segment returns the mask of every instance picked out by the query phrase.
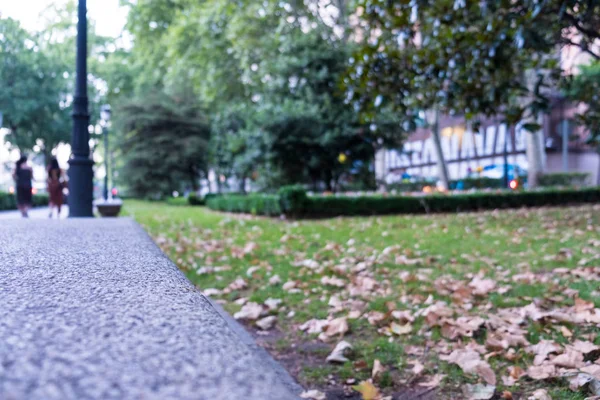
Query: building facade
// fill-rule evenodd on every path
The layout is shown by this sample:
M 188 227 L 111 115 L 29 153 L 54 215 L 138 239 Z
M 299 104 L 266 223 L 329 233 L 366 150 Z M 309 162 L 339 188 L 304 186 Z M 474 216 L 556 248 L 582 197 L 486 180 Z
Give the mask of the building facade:
M 449 179 L 462 179 L 473 171 L 493 165 L 504 166 L 505 145 L 509 165 L 517 166 L 524 171 L 528 170 L 529 164 L 527 156 L 528 132 L 519 125 L 510 128 L 498 120 L 484 120 L 476 133 L 473 131 L 462 117 L 440 117 L 440 135 L 442 150 L 448 171 Z M 577 110 L 558 101 L 553 102 L 552 112 L 543 117 L 544 158 L 545 172 L 584 172 L 589 174 L 589 184 L 599 184 L 600 157 L 597 151 L 586 144 L 586 133 L 572 122 Z M 376 175 L 378 180 L 390 183 L 396 181 L 398 176 L 407 175 L 418 178 L 435 179 L 439 176 L 435 148 L 431 130 L 420 128 L 410 136 L 402 149 L 382 150 L 376 154 Z M 568 122 L 567 126 L 568 138 L 567 143 L 563 144 L 564 121 Z M 565 146 L 567 151 L 562 151 Z

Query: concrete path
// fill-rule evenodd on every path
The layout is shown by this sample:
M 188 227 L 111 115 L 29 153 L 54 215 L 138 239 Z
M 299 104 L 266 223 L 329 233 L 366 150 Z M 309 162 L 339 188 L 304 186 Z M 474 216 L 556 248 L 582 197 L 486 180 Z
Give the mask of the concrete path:
M 0 222 L 0 400 L 104 399 L 187 399 L 234 400 L 239 399 L 278 400 L 297 399 L 295 388 L 272 360 L 268 360 L 245 343 L 213 307 L 155 245 L 141 228 L 131 220 L 122 218 L 113 220 L 13 220 Z
M 29 211 L 29 219 L 44 219 L 48 220 L 49 210 L 47 207 L 39 207 L 41 208 L 36 208 Z M 2 211 L 0 214 L 0 220 L 9 219 L 22 219 L 21 213 L 18 211 Z M 69 211 L 68 206 L 64 205 L 61 210 L 60 219 L 68 218 Z M 54 219 L 56 219 L 56 211 L 55 209 L 53 216 Z

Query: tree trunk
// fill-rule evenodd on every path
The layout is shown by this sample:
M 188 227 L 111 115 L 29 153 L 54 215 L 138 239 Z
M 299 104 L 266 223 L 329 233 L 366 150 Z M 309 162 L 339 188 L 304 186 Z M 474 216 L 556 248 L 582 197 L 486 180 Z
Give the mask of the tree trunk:
M 527 147 L 528 171 L 528 184 L 529 188 L 534 188 L 538 186 L 539 182 L 539 176 L 544 173 L 545 157 L 544 146 L 543 116 L 538 117 L 538 121 L 543 128 L 534 133 L 528 133 L 527 138 Z M 542 123 L 539 122 L 542 118 Z
M 437 160 L 437 164 L 439 177 L 445 190 L 449 190 L 449 179 L 448 175 L 447 168 L 441 144 L 440 132 L 439 125 L 439 113 L 436 109 L 435 122 L 432 128 L 432 134 Z

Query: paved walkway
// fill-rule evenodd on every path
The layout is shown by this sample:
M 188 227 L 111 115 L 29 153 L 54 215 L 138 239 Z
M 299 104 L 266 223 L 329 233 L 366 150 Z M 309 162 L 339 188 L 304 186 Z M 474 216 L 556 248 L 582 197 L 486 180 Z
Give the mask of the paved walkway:
M 39 207 L 41 208 L 36 208 L 29 211 L 29 215 L 30 219 L 44 219 L 48 220 L 49 209 L 46 207 Z M 18 211 L 2 211 L 0 214 L 0 220 L 9 219 L 22 219 L 21 213 Z M 69 211 L 68 206 L 62 206 L 60 218 L 63 219 L 68 218 Z M 55 209 L 53 216 L 54 219 L 56 219 L 56 211 Z
M 17 220 L 0 223 L 0 399 L 52 400 L 57 399 L 128 399 L 285 400 L 298 398 L 283 379 L 284 373 L 245 343 L 214 308 L 154 244 L 142 229 L 129 218 L 112 219 L 42 220 Z

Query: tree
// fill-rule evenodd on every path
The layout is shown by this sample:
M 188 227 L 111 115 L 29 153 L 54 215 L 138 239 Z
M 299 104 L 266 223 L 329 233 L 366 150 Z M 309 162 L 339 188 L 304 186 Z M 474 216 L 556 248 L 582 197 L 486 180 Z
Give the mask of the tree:
M 415 110 L 435 108 L 444 113 L 464 115 L 469 120 L 479 115 L 488 116 L 500 115 L 508 125 L 525 122 L 524 127 L 539 136 L 538 116 L 549 109 L 547 95 L 552 87 L 556 87 L 561 71 L 556 55 L 557 48 L 565 44 L 576 45 L 591 53 L 590 44 L 598 38 L 598 2 L 560 0 L 541 2 L 533 0 L 505 1 L 420 0 L 409 2 L 390 2 L 382 0 L 364 0 L 359 10 L 362 15 L 362 48 L 355 58 L 354 68 L 349 80 L 355 88 L 356 99 L 367 112 L 376 108 L 375 104 L 391 104 L 400 112 L 415 116 Z M 540 162 L 534 162 L 531 168 L 532 185 L 538 172 Z M 577 43 L 573 39 L 573 30 L 580 35 Z M 540 161 L 539 155 L 535 154 L 534 160 Z
M 0 65 L 0 109 L 4 115 L 3 123 L 10 131 L 7 139 L 22 151 L 30 150 L 41 141 L 45 155 L 67 137 L 69 132 L 68 128 L 69 114 L 66 104 L 66 81 L 56 60 L 46 54 L 38 43 L 38 39 L 21 28 L 18 22 L 11 19 L 0 19 L 0 57 L 3 61 Z
M 122 176 L 129 192 L 136 196 L 161 198 L 170 195 L 174 190 L 198 189 L 199 179 L 208 177 L 208 165 L 207 150 L 210 137 L 210 127 L 204 112 L 194 99 L 187 94 L 181 94 L 177 96 L 169 96 L 163 93 L 156 93 L 129 102 L 119 107 L 121 111 L 116 118 L 117 128 L 124 134 L 119 145 L 124 159 L 124 163 Z

